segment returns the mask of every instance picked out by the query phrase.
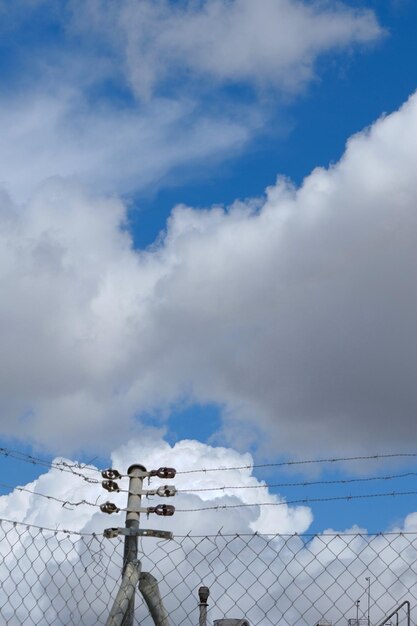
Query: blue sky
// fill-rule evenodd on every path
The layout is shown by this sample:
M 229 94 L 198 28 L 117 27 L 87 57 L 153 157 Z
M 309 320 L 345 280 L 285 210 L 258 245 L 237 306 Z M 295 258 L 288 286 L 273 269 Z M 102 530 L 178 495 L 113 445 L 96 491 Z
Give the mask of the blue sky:
M 19 0 L 12 5 L 0 2 L 0 125 L 2 264 L 1 338 L 4 346 L 1 432 L 3 445 L 47 455 L 64 454 L 105 464 L 112 449 L 145 430 L 148 434 L 164 432 L 169 443 L 190 439 L 252 452 L 256 461 L 413 450 L 415 437 L 414 342 L 414 169 L 409 156 L 415 148 L 413 103 L 401 108 L 414 92 L 417 81 L 415 24 L 417 8 L 411 0 L 355 0 L 333 3 L 261 0 L 256 8 L 247 0 L 186 2 L 58 2 Z M 413 498 L 314 505 L 313 530 L 357 524 L 377 531 L 397 523 L 414 508 Z M 330 467 L 320 475 L 326 480 L 359 474 L 398 474 L 410 465 L 380 465 L 370 468 Z M 38 468 L 0 458 L 9 483 L 27 482 L 39 476 Z M 346 486 L 275 490 L 289 499 L 346 494 Z M 266 481 L 283 482 L 301 475 L 281 470 L 255 473 Z M 386 490 L 383 482 L 349 486 L 351 494 Z M 389 490 L 414 491 L 414 477 L 389 482 Z M 364 131 L 391 113 L 371 131 Z

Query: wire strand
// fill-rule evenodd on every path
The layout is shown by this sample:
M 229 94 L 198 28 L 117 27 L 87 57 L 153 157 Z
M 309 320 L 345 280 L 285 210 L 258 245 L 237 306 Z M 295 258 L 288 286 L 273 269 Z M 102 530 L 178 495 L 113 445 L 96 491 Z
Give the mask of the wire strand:
M 222 510 L 248 507 L 267 506 L 285 506 L 299 504 L 305 504 L 322 502 L 341 501 L 347 501 L 359 499 L 368 499 L 382 497 L 391 497 L 417 495 L 417 491 L 408 491 L 406 492 L 395 492 L 372 494 L 363 494 L 344 496 L 334 496 L 322 498 L 308 498 L 276 502 L 250 503 L 246 503 L 219 505 L 189 509 L 180 509 L 176 508 L 176 512 L 185 513 L 212 510 Z
M 293 466 L 311 464 L 321 464 L 341 462 L 347 462 L 365 460 L 378 460 L 392 458 L 417 458 L 417 453 L 390 453 L 388 454 L 380 454 L 345 457 L 340 457 L 317 459 L 312 459 L 259 464 L 253 464 L 229 467 L 203 468 L 181 471 L 177 471 L 177 475 L 182 474 L 203 473 L 219 471 L 225 471 L 260 468 L 277 467 Z
M 83 499 L 77 502 L 74 502 L 70 500 L 66 500 L 58 498 L 54 496 L 28 489 L 24 487 L 19 486 L 15 486 L 5 483 L 0 482 L 0 487 L 9 488 L 13 490 L 24 492 L 44 498 L 50 500 L 55 501 L 61 504 L 64 508 L 68 509 L 69 506 L 77 507 L 81 505 L 86 505 L 94 507 L 98 507 L 100 506 L 97 502 L 93 503 Z
M 189 532 L 186 534 L 175 534 L 174 539 L 199 538 L 225 538 L 232 537 L 236 538 L 245 537 L 257 538 L 255 537 L 276 538 L 306 538 L 310 539 L 315 538 L 323 540 L 328 538 L 347 537 L 364 537 L 362 538 L 392 536 L 396 537 L 407 536 L 417 536 L 417 531 L 376 531 L 372 532 L 368 531 L 362 532 L 345 531 L 339 532 L 333 531 L 331 532 L 325 531 L 321 533 L 262 533 L 257 531 L 249 533 L 222 533 L 220 529 L 217 533 L 202 535 Z M 101 532 L 87 532 L 64 529 L 52 528 L 4 518 L 0 518 L 0 525 L 6 523 L 15 526 L 23 527 L 27 529 L 34 528 L 41 531 L 52 532 L 54 535 L 59 534 L 72 535 L 82 537 L 84 536 L 102 538 Z
M 98 537 L 98 533 L 94 532 L 88 532 L 78 531 L 66 529 L 62 529 L 46 527 L 41 526 L 24 522 L 0 518 L 0 524 L 5 523 L 9 523 L 15 526 L 27 527 L 26 529 L 34 528 L 38 530 L 43 531 L 51 532 L 56 535 L 57 533 L 68 535 L 96 537 Z
M 87 482 L 95 484 L 101 482 L 84 474 L 76 470 L 86 469 L 93 471 L 100 472 L 98 468 L 88 467 L 79 463 L 72 464 L 65 461 L 54 462 L 15 450 L 0 447 L 0 455 L 6 457 L 44 467 L 51 469 L 51 468 L 56 469 L 62 472 L 67 472 L 80 477 Z
M 404 478 L 413 476 L 417 477 L 417 472 L 407 472 L 407 473 L 392 475 L 367 477 L 363 478 L 343 479 L 325 480 L 309 481 L 273 483 L 253 485 L 235 485 L 190 489 L 178 489 L 176 493 L 193 493 L 219 491 L 232 490 L 259 489 L 266 489 L 278 487 L 304 487 L 321 485 L 348 484 L 362 482 L 381 481 L 385 481 Z

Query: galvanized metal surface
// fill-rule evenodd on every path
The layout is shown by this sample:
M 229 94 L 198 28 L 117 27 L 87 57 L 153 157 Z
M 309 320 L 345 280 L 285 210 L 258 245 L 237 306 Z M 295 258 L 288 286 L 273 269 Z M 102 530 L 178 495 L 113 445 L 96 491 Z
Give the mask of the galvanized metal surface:
M 139 582 L 139 589 L 143 596 L 147 605 L 155 625 L 156 626 L 169 626 L 168 615 L 163 603 L 160 592 L 157 579 L 148 572 L 143 572 L 140 577 Z
M 143 537 L 151 537 L 169 540 L 173 538 L 173 533 L 169 531 L 165 531 L 149 529 L 138 529 L 117 527 L 115 528 L 109 528 L 104 530 L 103 536 L 107 538 L 115 538 L 120 535 L 125 535 Z
M 143 479 L 146 474 L 146 468 L 142 465 L 136 464 L 129 467 L 128 471 L 129 479 L 129 489 L 126 518 L 126 528 L 136 532 L 139 528 L 139 521 L 141 506 L 141 494 L 143 483 Z M 125 537 L 123 564 L 123 575 L 129 564 L 136 562 L 138 553 L 138 534 L 134 532 Z M 129 600 L 124 618 L 121 622 L 122 626 L 133 626 L 135 599 L 134 593 Z
M 198 591 L 199 601 L 199 626 L 207 626 L 207 618 L 208 600 L 210 593 L 209 588 L 205 586 L 201 586 Z
M 399 621 L 399 614 L 402 608 L 406 606 L 407 626 L 411 626 L 411 605 L 409 601 L 405 600 L 398 606 L 388 615 L 384 619 L 378 626 L 383 626 L 389 622 L 395 615 L 397 618 L 397 625 Z
M 141 565 L 139 561 L 129 562 L 126 567 L 122 578 L 122 582 L 113 604 L 108 620 L 106 622 L 106 626 L 121 626 L 128 612 L 129 605 L 134 597 L 140 576 Z

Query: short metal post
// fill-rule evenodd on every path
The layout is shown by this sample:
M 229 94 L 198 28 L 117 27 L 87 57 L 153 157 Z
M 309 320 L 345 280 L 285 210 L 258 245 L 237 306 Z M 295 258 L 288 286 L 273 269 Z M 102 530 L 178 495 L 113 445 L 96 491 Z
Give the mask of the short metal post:
M 207 611 L 208 603 L 207 601 L 210 593 L 208 587 L 203 586 L 198 589 L 199 601 L 199 626 L 206 626 L 207 622 Z
M 143 483 L 143 475 L 146 469 L 143 465 L 135 464 L 128 468 L 129 482 L 129 489 L 126 519 L 126 528 L 137 530 L 139 529 L 139 511 L 141 504 L 141 494 Z M 125 537 L 123 562 L 123 575 L 129 563 L 136 563 L 138 552 L 138 535 L 131 536 L 129 535 Z M 133 595 L 129 601 L 128 608 L 126 612 L 125 617 L 122 622 L 122 626 L 133 626 L 134 620 L 134 616 L 135 596 Z

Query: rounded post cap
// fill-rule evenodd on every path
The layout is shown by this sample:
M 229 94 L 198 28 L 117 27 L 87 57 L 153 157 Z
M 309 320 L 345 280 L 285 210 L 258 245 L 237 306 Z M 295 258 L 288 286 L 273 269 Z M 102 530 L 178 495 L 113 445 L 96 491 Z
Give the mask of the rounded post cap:
M 143 472 L 145 472 L 147 471 L 145 467 L 143 465 L 139 464 L 133 464 L 128 468 L 127 473 L 129 476 L 133 471 L 137 469 Z
M 201 603 L 206 603 L 210 594 L 209 588 L 205 586 L 201 586 L 198 591 L 199 599 Z

